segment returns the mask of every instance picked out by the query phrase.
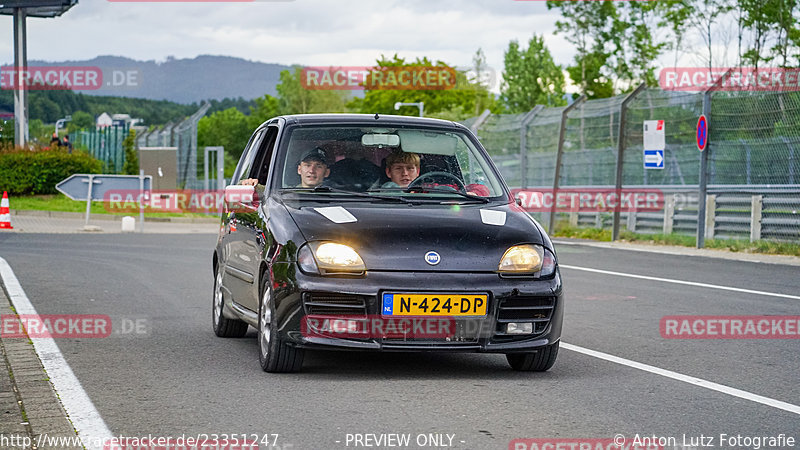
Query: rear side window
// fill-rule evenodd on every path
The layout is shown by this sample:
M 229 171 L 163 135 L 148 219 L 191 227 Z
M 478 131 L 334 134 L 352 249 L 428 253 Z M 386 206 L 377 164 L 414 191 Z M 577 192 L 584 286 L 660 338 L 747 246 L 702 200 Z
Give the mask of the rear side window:
M 264 129 L 259 129 L 254 133 L 243 152 L 236 170 L 231 180 L 231 184 L 238 184 L 239 180 L 243 178 L 247 178 L 250 172 L 256 153 L 265 131 Z

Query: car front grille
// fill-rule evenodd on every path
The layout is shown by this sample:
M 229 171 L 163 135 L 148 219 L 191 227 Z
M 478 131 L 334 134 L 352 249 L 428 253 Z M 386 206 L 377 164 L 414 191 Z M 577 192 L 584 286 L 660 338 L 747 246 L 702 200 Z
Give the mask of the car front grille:
M 548 327 L 555 305 L 555 297 L 525 296 L 515 296 L 500 299 L 498 309 L 497 327 L 494 334 L 502 340 L 524 339 L 544 333 Z M 505 333 L 506 324 L 511 322 L 526 323 L 533 323 L 533 334 L 519 335 L 517 334 L 509 335 Z
M 303 293 L 303 302 L 306 315 L 328 315 L 359 316 L 366 317 L 367 312 L 366 299 L 364 296 L 346 294 L 330 293 L 312 293 Z

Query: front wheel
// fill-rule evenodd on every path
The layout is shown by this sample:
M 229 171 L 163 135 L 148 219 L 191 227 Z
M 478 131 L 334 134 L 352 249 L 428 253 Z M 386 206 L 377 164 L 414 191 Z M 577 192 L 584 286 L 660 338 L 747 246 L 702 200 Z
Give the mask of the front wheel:
M 277 332 L 274 317 L 275 306 L 272 297 L 272 290 L 269 284 L 269 277 L 265 273 L 261 288 L 261 299 L 259 305 L 258 337 L 259 349 L 259 361 L 263 371 L 277 373 L 294 372 L 299 371 L 302 366 L 304 355 L 303 349 L 289 346 L 280 339 Z
M 559 346 L 559 342 L 540 348 L 536 352 L 526 353 L 512 353 L 506 354 L 507 360 L 512 369 L 519 371 L 526 371 L 543 372 L 549 370 L 555 362 L 557 357 Z

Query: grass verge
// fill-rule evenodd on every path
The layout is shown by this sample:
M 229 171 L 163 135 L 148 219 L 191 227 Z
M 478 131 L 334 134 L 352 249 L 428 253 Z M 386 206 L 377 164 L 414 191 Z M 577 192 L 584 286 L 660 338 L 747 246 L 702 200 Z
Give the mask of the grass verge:
M 725 239 L 705 239 L 705 248 L 724 250 L 735 252 L 783 255 L 800 256 L 800 244 L 795 243 L 761 240 L 753 242 L 747 240 Z M 696 238 L 692 236 L 676 234 L 643 234 L 620 230 L 620 241 L 628 242 L 691 247 L 696 246 Z M 577 228 L 564 224 L 560 224 L 553 235 L 555 237 L 586 239 L 610 242 L 612 233 L 610 229 L 587 228 Z
M 10 210 L 31 210 L 86 213 L 86 201 L 74 201 L 60 193 L 52 195 L 13 196 L 10 200 Z M 166 212 L 161 213 L 145 212 L 145 217 L 162 218 L 173 217 L 204 218 L 214 217 L 215 215 L 204 214 L 200 213 L 188 213 Z M 129 215 L 138 216 L 138 211 L 126 213 L 120 212 L 109 212 L 103 202 L 92 202 L 91 209 L 91 214 L 106 214 L 118 216 L 127 216 Z

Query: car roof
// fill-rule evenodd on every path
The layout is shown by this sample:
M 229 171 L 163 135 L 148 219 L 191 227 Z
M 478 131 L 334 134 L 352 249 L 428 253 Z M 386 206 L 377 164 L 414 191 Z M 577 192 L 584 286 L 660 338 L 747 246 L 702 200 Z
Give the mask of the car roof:
M 462 129 L 468 129 L 461 124 L 451 121 L 438 119 L 407 116 L 376 114 L 299 114 L 280 116 L 289 124 L 303 125 L 318 124 L 355 124 L 362 125 L 366 124 L 379 126 L 384 125 L 424 126 L 441 128 Z

